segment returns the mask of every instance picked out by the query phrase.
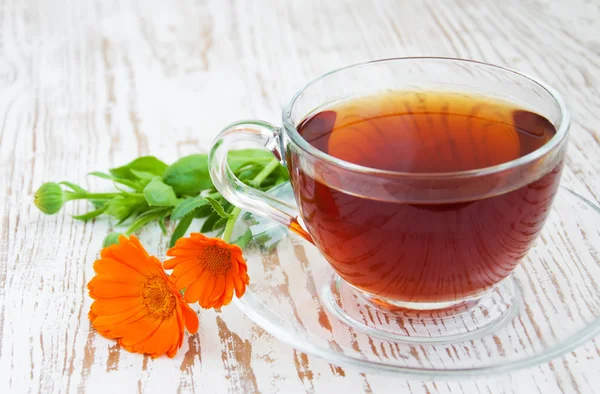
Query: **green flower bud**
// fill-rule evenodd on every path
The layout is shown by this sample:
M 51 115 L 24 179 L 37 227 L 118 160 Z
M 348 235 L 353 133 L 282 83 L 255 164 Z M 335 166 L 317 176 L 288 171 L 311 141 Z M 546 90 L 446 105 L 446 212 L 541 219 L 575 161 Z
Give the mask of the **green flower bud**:
M 123 234 L 116 232 L 112 232 L 106 236 L 103 243 L 103 247 L 105 248 L 111 245 L 120 243 L 119 242 L 119 237 Z
M 66 199 L 65 193 L 60 185 L 56 183 L 49 182 L 44 184 L 36 191 L 34 198 L 34 204 L 43 212 L 50 215 L 54 214 L 60 211 Z

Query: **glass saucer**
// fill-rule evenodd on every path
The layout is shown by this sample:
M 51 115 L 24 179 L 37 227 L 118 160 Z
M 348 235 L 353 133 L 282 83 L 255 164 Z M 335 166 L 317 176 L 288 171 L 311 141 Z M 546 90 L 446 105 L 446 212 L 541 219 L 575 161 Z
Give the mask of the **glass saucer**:
M 247 213 L 240 216 L 233 236 L 252 233 L 253 239 L 243 250 L 249 267 L 250 282 L 245 295 L 236 302 L 239 308 L 256 323 L 275 337 L 301 351 L 324 358 L 331 363 L 356 367 L 363 372 L 391 372 L 419 378 L 484 376 L 521 369 L 547 362 L 576 348 L 600 333 L 600 207 L 562 186 L 557 196 L 550 216 L 537 242 L 519 267 L 489 295 L 497 309 L 481 308 L 474 312 L 453 314 L 451 325 L 458 330 L 456 336 L 435 336 L 437 316 L 426 315 L 390 319 L 386 311 L 359 297 L 338 277 L 313 245 L 279 225 Z M 487 314 L 498 313 L 492 324 L 466 336 L 469 327 Z M 290 185 L 284 184 L 271 191 L 280 198 L 294 201 Z M 403 330 L 407 335 L 396 335 Z

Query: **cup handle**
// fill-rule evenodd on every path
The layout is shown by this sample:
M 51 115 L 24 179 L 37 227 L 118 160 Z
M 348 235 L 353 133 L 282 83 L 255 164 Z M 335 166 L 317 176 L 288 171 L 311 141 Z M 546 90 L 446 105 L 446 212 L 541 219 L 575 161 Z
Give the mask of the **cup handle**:
M 312 243 L 312 237 L 299 225 L 297 207 L 280 200 L 267 193 L 260 191 L 241 182 L 232 172 L 227 162 L 228 152 L 238 145 L 258 144 L 263 146 L 268 150 L 272 152 L 282 165 L 286 166 L 285 157 L 285 152 L 279 128 L 267 122 L 256 120 L 235 122 L 222 131 L 215 139 L 209 155 L 209 172 L 214 185 L 224 198 L 236 206 L 247 211 L 274 221 L 285 226 Z

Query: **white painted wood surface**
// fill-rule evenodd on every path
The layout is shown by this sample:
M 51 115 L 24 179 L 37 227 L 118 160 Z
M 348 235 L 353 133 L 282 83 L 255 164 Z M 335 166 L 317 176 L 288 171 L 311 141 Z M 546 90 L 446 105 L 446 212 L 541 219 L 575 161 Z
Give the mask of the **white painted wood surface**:
M 289 393 L 308 392 L 514 393 L 600 392 L 600 349 L 596 339 L 555 362 L 493 379 L 423 382 L 359 373 L 298 352 L 274 339 L 233 308 L 200 312 L 201 329 L 197 335 L 189 337 L 175 359 L 153 359 L 128 353 L 90 330 L 87 314 L 91 302 L 84 287 L 92 276 L 92 263 L 111 224 L 104 219 L 84 224 L 69 217 L 86 209 L 85 202 L 73 204 L 55 217 L 42 216 L 32 204 L 33 191 L 45 180 L 70 180 L 97 190 L 107 184 L 85 177 L 85 173 L 124 163 L 141 154 L 152 153 L 170 162 L 182 155 L 207 150 L 214 135 L 227 124 L 241 118 L 260 118 L 278 123 L 282 105 L 302 84 L 326 71 L 350 63 L 384 57 L 431 55 L 470 58 L 513 67 L 549 82 L 565 95 L 573 112 L 571 149 L 564 181 L 593 200 L 600 201 L 600 4 L 597 0 L 551 1 L 392 1 L 254 1 L 0 0 L 0 393 L 47 392 L 235 392 Z M 140 234 L 151 251 L 163 257 L 165 244 L 154 230 Z

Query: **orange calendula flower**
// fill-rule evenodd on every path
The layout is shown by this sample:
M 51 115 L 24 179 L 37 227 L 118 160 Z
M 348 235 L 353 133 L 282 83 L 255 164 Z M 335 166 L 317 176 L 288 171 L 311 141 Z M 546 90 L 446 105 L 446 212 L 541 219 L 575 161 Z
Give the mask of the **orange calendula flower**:
M 219 238 L 210 238 L 198 233 L 192 233 L 189 238 L 181 238 L 176 242 L 175 246 L 168 251 L 167 255 L 173 257 L 164 263 L 164 269 L 173 269 L 171 277 L 177 288 L 181 290 L 185 289 L 184 299 L 189 303 L 198 301 L 203 308 L 218 308 L 231 302 L 234 290 L 237 297 L 241 297 L 244 293 L 249 280 L 247 272 L 247 266 L 242 254 L 242 250 L 236 245 L 230 244 Z
M 163 270 L 159 260 L 149 255 L 134 235 L 129 238 L 120 235 L 118 243 L 105 248 L 101 252 L 101 258 L 94 263 L 94 269 L 97 275 L 88 283 L 89 294 L 95 300 L 88 315 L 93 327 L 102 335 L 111 339 L 117 339 L 120 345 L 128 351 L 147 354 L 154 358 L 166 354 L 172 358 L 183 343 L 184 325 L 191 334 L 196 333 L 199 325 L 197 314 L 184 302 L 180 293 Z

